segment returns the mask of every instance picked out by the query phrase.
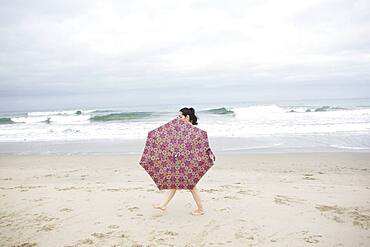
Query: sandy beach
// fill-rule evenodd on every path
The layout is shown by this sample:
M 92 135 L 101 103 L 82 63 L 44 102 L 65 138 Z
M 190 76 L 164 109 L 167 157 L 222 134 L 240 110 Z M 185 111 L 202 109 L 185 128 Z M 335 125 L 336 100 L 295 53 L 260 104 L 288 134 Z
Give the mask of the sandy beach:
M 151 204 L 161 202 L 169 191 L 159 191 L 149 176 L 138 163 L 141 155 L 0 155 L 0 246 L 7 246 L 202 246 L 370 246 L 370 153 L 328 152 L 326 153 L 226 154 L 218 155 L 215 164 L 197 185 L 205 210 L 205 215 L 197 216 L 189 214 L 196 205 L 189 191 L 179 190 L 164 212 L 153 208 Z

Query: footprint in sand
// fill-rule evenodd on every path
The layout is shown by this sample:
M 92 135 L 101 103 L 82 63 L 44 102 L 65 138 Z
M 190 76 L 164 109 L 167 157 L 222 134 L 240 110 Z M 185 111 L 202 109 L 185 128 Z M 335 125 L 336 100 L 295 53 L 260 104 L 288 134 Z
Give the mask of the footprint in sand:
M 68 208 L 64 208 L 59 210 L 61 212 L 69 212 L 74 210 Z
M 256 196 L 260 193 L 259 192 L 251 190 L 249 190 L 241 189 L 236 193 L 244 195 L 249 195 Z
M 222 208 L 214 209 L 217 211 L 229 212 L 232 210 L 228 207 L 224 207 L 226 208 Z
M 163 216 L 163 213 L 157 213 L 159 214 L 155 214 L 151 216 L 151 219 L 155 219 L 159 218 Z
M 73 172 L 77 172 L 79 170 L 76 169 L 74 170 L 70 170 L 66 172 L 72 173 Z
M 336 205 L 332 206 L 322 205 L 317 205 L 315 208 L 319 210 L 326 218 L 333 220 L 339 223 L 343 223 L 345 222 L 344 217 L 345 219 L 345 215 L 344 215 L 346 210 L 345 208 L 339 207 Z
M 307 244 L 308 243 L 312 244 L 319 243 L 319 239 L 323 236 L 319 234 L 312 234 L 307 230 L 301 230 L 303 231 L 293 232 L 287 233 L 279 237 L 280 236 L 274 236 L 278 233 L 276 232 L 270 236 L 270 241 L 275 243 L 278 242 L 286 240 L 287 237 L 292 237 L 292 235 L 299 237 L 299 238 L 304 240 Z M 274 238 L 271 238 L 272 237 Z
M 81 187 L 69 186 L 71 187 L 66 187 L 62 188 L 54 187 L 55 190 L 60 191 L 64 191 L 73 190 L 82 189 L 85 187 Z
M 230 189 L 239 188 L 243 186 L 226 185 L 222 185 L 220 186 L 221 188 Z
M 219 190 L 215 189 L 202 189 L 199 191 L 204 192 L 210 193 L 219 192 Z
M 339 223 L 343 223 L 347 221 L 348 220 L 352 220 L 352 224 L 366 230 L 370 229 L 370 210 L 368 209 L 361 209 L 357 207 L 351 208 L 340 207 L 336 205 L 331 206 L 327 205 L 321 205 L 317 204 L 315 208 L 319 210 L 323 216 L 324 215 L 327 218 L 335 221 Z
M 127 209 L 131 212 L 135 211 L 139 209 L 139 207 L 133 206 L 134 207 L 130 207 Z
M 64 247 L 77 247 L 81 245 L 90 245 L 94 244 L 94 241 L 92 239 L 88 238 L 85 239 L 79 240 L 78 240 L 76 244 L 72 245 L 67 245 L 69 246 L 65 245 Z
M 366 230 L 370 229 L 370 214 L 366 215 L 357 211 L 351 211 L 353 212 L 349 212 L 349 216 L 353 219 L 353 225 L 361 227 L 361 228 Z M 369 210 L 367 210 L 368 212 L 369 214 Z
M 317 239 L 322 237 L 322 235 L 311 235 L 307 237 L 305 237 L 303 238 L 305 242 L 310 243 L 317 243 L 320 241 Z
M 299 235 L 303 236 L 303 240 L 308 243 L 318 243 L 319 241 L 318 239 L 322 237 L 322 235 L 316 234 L 311 234 L 308 230 L 305 230 L 301 231 L 293 233 L 291 234 Z
M 175 236 L 179 234 L 176 232 L 170 231 L 166 230 L 168 231 L 163 232 L 163 234 L 171 236 Z
M 42 188 L 47 186 L 29 186 L 17 185 L 19 186 L 11 187 L 0 187 L 0 189 L 7 190 L 21 189 L 21 191 L 27 191 L 31 189 Z
M 15 246 L 13 247 L 37 247 L 37 243 L 22 243 L 22 244 Z
M 239 231 L 240 232 L 236 232 L 234 235 L 236 239 L 245 239 L 254 240 L 254 236 L 251 234 L 247 232 Z
M 135 190 L 136 192 L 136 190 L 140 190 L 143 191 L 144 189 L 144 187 L 134 187 L 132 188 L 111 188 L 103 189 L 103 191 L 119 192 L 123 192 Z
M 303 174 L 304 178 L 303 176 L 303 179 L 308 180 L 318 180 L 312 176 L 314 175 L 312 174 Z
M 101 239 L 108 237 L 109 237 L 109 235 L 102 233 L 96 233 L 96 232 L 90 235 L 96 238 Z
M 108 228 L 111 229 L 117 229 L 121 226 L 115 225 L 109 225 Z
M 81 240 L 78 242 L 82 244 L 86 244 L 90 245 L 94 243 L 94 241 L 92 239 L 88 238 L 87 239 Z
M 232 196 L 228 195 L 229 196 L 224 196 L 225 199 L 229 199 L 238 200 L 241 199 L 236 196 Z
M 37 229 L 37 232 L 42 231 L 50 231 L 54 229 L 55 229 L 55 225 L 50 224 L 42 226 L 38 231 Z
M 34 220 L 38 222 L 49 222 L 53 220 L 60 219 L 58 218 L 53 218 L 55 217 L 50 218 L 45 215 L 38 214 L 33 214 L 38 216 L 34 219 Z
M 291 205 L 293 203 L 303 203 L 304 200 L 305 202 L 305 200 L 294 197 L 290 197 L 282 195 L 276 195 L 274 199 L 274 201 L 276 204 L 287 205 Z

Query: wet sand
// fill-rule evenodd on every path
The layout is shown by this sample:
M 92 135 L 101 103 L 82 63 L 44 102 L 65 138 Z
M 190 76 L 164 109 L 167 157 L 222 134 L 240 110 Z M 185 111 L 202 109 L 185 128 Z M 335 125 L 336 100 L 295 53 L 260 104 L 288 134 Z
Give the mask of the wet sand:
M 190 214 L 195 205 L 191 192 L 179 189 L 165 212 L 153 208 L 151 204 L 162 202 L 168 191 L 159 191 L 147 173 L 138 163 L 141 155 L 0 155 L 0 246 L 186 246 L 370 246 L 370 153 L 330 152 L 326 153 L 235 154 L 216 154 L 216 163 L 197 184 L 205 210 L 205 215 L 196 216 Z

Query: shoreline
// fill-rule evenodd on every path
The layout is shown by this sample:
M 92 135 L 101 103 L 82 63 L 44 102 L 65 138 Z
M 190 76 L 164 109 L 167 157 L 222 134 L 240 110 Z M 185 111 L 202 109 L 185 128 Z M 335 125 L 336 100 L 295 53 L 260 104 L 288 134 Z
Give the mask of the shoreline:
M 285 151 L 284 152 L 278 151 L 253 152 L 223 151 L 213 152 L 219 156 L 269 156 L 274 155 L 278 156 L 291 155 L 321 155 L 344 154 L 365 155 L 370 157 L 370 151 L 362 151 L 344 150 L 322 151 L 316 151 L 308 150 L 304 151 Z M 18 157 L 16 156 L 23 157 L 33 157 L 37 156 L 44 157 L 42 156 L 49 157 L 55 156 L 60 157 L 64 156 L 69 157 L 77 157 L 81 156 L 82 157 L 90 156 L 111 157 L 109 156 L 118 157 L 141 157 L 142 153 L 0 153 L 0 157 Z
M 334 154 L 356 154 L 370 155 L 370 151 L 362 151 L 344 150 L 322 151 L 316 151 L 308 150 L 304 151 L 268 151 L 260 152 L 226 151 L 222 151 L 214 152 L 216 157 L 221 156 L 259 156 L 278 155 L 276 156 L 283 155 L 311 155 Z M 77 153 L 0 153 L 0 157 L 10 157 L 14 156 L 25 157 L 46 156 L 44 157 L 50 156 L 50 157 L 54 156 L 59 157 L 64 156 L 69 157 L 76 157 L 80 156 L 82 157 L 91 156 L 110 157 L 108 156 L 118 157 L 122 156 L 123 157 L 128 156 L 126 157 L 134 156 L 141 157 L 142 153 L 85 153 L 79 152 Z
M 336 140 L 340 144 L 332 144 L 323 137 L 318 138 L 313 136 L 301 136 L 283 136 L 247 137 L 209 137 L 210 148 L 216 153 L 285 153 L 308 152 L 347 152 L 370 153 L 370 147 L 357 147 L 357 143 L 349 144 L 345 144 L 343 140 L 346 140 L 345 136 L 341 139 Z M 0 142 L 0 154 L 93 154 L 110 154 L 114 155 L 131 154 L 141 154 L 144 150 L 146 139 L 102 139 L 100 140 L 89 140 L 49 141 L 28 141 Z

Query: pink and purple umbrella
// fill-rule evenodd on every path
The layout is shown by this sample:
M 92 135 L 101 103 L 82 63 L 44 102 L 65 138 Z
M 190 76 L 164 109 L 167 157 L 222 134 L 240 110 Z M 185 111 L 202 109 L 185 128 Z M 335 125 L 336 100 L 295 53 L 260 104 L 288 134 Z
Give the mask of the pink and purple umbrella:
M 148 132 L 146 143 L 141 159 L 139 163 L 147 172 L 160 190 L 167 189 L 193 189 L 202 177 L 214 164 L 215 157 L 209 145 L 207 132 L 198 128 L 179 117 L 177 117 L 161 126 Z

